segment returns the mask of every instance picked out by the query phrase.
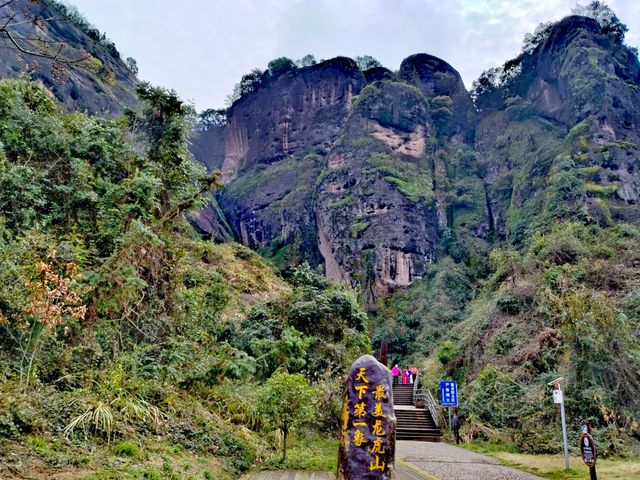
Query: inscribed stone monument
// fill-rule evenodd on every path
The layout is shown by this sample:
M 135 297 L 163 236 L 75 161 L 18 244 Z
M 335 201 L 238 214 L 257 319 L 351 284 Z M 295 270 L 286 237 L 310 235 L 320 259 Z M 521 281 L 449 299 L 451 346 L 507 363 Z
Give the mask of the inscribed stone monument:
M 353 363 L 346 379 L 341 424 L 338 475 L 338 480 L 389 480 L 394 478 L 394 468 L 396 421 L 393 405 L 392 379 L 390 370 L 369 354 L 361 357 Z

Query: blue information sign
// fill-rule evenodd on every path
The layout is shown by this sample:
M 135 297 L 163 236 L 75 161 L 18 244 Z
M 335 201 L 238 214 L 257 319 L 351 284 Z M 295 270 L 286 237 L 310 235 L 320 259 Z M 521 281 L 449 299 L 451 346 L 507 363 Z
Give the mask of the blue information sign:
M 440 406 L 458 406 L 458 402 L 457 385 L 456 381 L 440 381 Z

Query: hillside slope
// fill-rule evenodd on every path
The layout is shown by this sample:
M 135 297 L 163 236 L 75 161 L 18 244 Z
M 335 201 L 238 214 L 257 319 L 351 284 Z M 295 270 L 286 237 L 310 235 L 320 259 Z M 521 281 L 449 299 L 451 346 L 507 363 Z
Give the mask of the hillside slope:
M 254 464 L 272 460 L 275 445 L 265 434 L 269 418 L 258 414 L 258 396 L 273 373 L 293 376 L 324 403 L 305 424 L 312 431 L 332 431 L 339 416 L 339 377 L 352 360 L 369 350 L 368 321 L 349 289 L 331 284 L 304 264 L 290 273 L 287 282 L 257 253 L 235 243 L 216 245 L 199 237 L 182 214 L 201 205 L 200 195 L 217 183 L 187 153 L 190 110 L 173 93 L 144 84 L 137 88 L 143 110 L 112 121 L 76 112 L 65 114 L 48 92 L 34 82 L 0 80 L 0 300 L 0 476 L 50 478 L 57 473 L 94 478 L 178 478 L 187 472 L 198 477 L 235 478 Z

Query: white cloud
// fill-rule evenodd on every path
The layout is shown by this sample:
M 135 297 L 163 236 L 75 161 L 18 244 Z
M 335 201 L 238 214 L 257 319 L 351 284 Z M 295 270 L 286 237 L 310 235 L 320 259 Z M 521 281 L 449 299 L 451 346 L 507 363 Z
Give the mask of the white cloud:
M 366 53 L 378 58 L 391 69 L 397 69 L 402 59 L 414 53 L 427 52 L 443 58 L 459 71 L 468 86 L 485 68 L 498 65 L 518 54 L 523 36 L 542 21 L 556 20 L 569 13 L 576 2 L 572 0 L 182 0 L 71 0 L 90 20 L 114 40 L 123 54 L 137 59 L 141 78 L 176 90 L 185 98 L 194 100 L 199 108 L 222 106 L 224 99 L 242 75 L 257 66 L 265 69 L 268 60 L 284 55 L 295 59 L 311 52 L 318 59 L 342 55 L 353 56 Z M 637 46 L 640 42 L 640 4 L 629 0 L 610 0 L 610 4 L 630 29 L 627 38 L 629 44 Z

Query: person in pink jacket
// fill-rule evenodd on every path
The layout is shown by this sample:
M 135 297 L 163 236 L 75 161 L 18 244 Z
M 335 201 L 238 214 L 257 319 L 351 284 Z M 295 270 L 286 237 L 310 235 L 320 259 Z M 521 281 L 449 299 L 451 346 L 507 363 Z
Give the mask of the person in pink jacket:
M 393 368 L 392 367 L 393 383 L 395 384 L 399 383 L 400 367 L 399 369 L 398 364 L 395 364 Z

